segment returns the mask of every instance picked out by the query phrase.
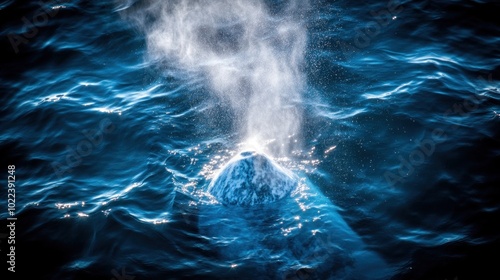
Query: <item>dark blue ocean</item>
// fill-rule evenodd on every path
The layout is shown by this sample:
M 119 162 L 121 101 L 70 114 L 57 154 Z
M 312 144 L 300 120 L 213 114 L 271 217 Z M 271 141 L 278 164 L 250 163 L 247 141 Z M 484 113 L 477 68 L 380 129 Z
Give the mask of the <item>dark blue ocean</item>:
M 498 279 L 500 200 L 500 5 L 499 1 L 221 1 L 159 1 L 143 0 L 87 1 L 67 0 L 17 1 L 0 1 L 0 155 L 0 219 L 1 279 L 97 279 L 442 279 Z M 278 164 L 300 178 L 298 188 L 276 203 L 249 206 L 225 205 L 206 192 L 216 173 L 235 155 L 249 148 L 263 151 Z

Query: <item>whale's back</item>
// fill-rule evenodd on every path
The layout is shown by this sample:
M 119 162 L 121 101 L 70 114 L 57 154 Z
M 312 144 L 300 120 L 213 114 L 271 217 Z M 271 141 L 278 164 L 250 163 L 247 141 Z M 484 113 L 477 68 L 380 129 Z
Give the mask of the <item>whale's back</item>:
M 296 277 L 314 279 L 388 279 L 391 271 L 384 259 L 374 252 L 369 251 L 361 238 L 345 221 L 329 198 L 323 195 L 319 189 L 306 179 L 297 180 L 291 172 L 281 167 L 266 155 L 254 152 L 243 152 L 231 160 L 217 175 L 209 185 L 209 191 L 223 206 L 216 203 L 200 203 L 200 216 L 198 224 L 201 235 L 211 240 L 220 261 L 229 267 L 238 262 L 239 270 L 232 270 L 235 279 L 241 275 L 241 269 L 247 269 L 264 279 L 296 279 Z M 227 205 L 239 205 L 244 207 L 233 207 Z
M 270 203 L 281 199 L 288 195 L 297 186 L 297 181 L 291 172 L 279 166 L 265 155 L 257 152 L 248 151 L 241 153 L 227 164 L 212 181 L 209 187 L 209 192 L 220 202 L 224 204 L 245 206 L 249 205 Z

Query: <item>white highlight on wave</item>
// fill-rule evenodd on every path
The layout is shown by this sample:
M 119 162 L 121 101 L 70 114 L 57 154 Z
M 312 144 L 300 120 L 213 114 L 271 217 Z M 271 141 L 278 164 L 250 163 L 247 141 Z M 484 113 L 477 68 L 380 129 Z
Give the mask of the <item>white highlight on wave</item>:
M 291 135 L 299 135 L 301 115 L 299 107 L 304 81 L 303 74 L 300 69 L 303 59 L 307 39 L 305 27 L 301 23 L 299 17 L 305 6 L 301 1 L 291 2 L 277 12 L 272 12 L 262 1 L 228 0 L 199 1 L 193 0 L 179 1 L 162 1 L 148 2 L 130 16 L 140 27 L 146 35 L 149 54 L 153 59 L 174 62 L 178 68 L 201 73 L 206 77 L 213 92 L 228 103 L 239 117 L 235 126 L 241 128 L 242 141 L 252 138 L 264 143 L 274 139 L 274 153 L 286 153 Z

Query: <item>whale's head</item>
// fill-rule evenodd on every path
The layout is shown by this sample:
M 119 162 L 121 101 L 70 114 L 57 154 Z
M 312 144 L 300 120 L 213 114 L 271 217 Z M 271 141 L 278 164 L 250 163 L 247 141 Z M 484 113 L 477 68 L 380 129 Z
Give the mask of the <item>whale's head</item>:
M 220 202 L 227 205 L 237 205 L 246 206 L 250 205 L 271 203 L 281 199 L 289 195 L 292 190 L 297 186 L 297 179 L 290 171 L 280 166 L 270 158 L 264 154 L 253 151 L 243 151 L 236 156 L 224 167 L 223 167 L 209 185 L 208 191 Z

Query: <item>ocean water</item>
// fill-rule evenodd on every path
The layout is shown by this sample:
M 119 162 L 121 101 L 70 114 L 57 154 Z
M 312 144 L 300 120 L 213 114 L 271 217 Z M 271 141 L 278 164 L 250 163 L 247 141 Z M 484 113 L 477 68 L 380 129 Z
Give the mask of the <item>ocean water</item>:
M 499 252 L 500 152 L 500 4 L 496 1 L 68 1 L 63 0 L 22 2 L 0 1 L 0 68 L 1 167 L 4 171 L 0 202 L 2 279 L 15 279 L 31 274 L 43 279 L 476 279 L 499 276 L 495 255 Z M 241 151 L 250 148 L 263 150 L 276 162 L 299 178 L 299 188 L 278 203 L 245 207 L 223 205 L 207 193 L 208 186 L 220 168 Z M 15 274 L 9 270 L 11 230 L 9 217 L 15 219 Z M 15 190 L 15 210 L 9 213 L 8 197 Z M 14 185 L 8 185 L 10 170 L 15 176 Z

